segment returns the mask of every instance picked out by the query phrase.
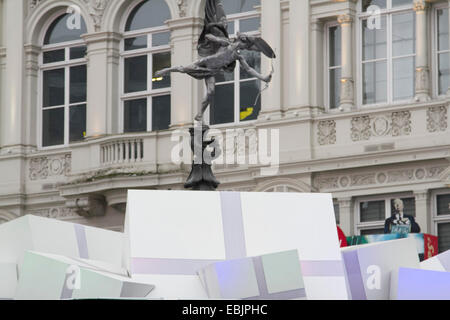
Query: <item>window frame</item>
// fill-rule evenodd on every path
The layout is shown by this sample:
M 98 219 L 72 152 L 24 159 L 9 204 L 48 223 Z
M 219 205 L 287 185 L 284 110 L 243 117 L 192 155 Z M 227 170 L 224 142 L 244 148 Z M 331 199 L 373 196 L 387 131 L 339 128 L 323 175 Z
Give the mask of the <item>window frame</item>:
M 125 31 L 126 25 L 130 15 L 137 6 L 141 4 L 144 0 L 136 0 L 129 5 L 121 20 L 120 29 L 122 32 L 122 38 L 120 42 L 119 58 L 119 107 L 118 126 L 120 134 L 133 134 L 153 132 L 153 104 L 152 98 L 160 96 L 171 96 L 172 92 L 172 82 L 169 87 L 157 89 L 152 89 L 153 61 L 153 55 L 159 53 L 170 53 L 172 66 L 173 57 L 171 48 L 172 42 L 172 36 L 169 27 L 165 25 L 151 28 L 147 28 L 130 31 Z M 142 56 L 147 56 L 147 90 L 130 93 L 125 93 L 125 58 L 141 57 Z M 124 123 L 125 101 L 147 99 L 147 130 L 144 132 L 124 132 Z M 132 37 L 147 36 L 147 48 L 131 50 L 125 50 L 125 40 Z M 169 44 L 155 47 L 152 46 L 152 35 L 161 33 L 169 33 Z
M 241 121 L 240 118 L 240 83 L 248 81 L 248 82 L 258 80 L 257 78 L 249 78 L 242 80 L 240 78 L 240 73 L 241 67 L 239 61 L 236 62 L 236 67 L 234 71 L 234 80 L 225 82 L 220 82 L 218 86 L 227 84 L 234 83 L 234 121 L 226 123 L 212 125 L 210 120 L 210 106 L 207 110 L 204 115 L 204 122 L 212 128 L 220 129 L 229 127 L 230 125 L 235 126 L 244 126 L 251 125 L 256 123 L 257 119 L 253 120 Z M 240 29 L 240 21 L 253 18 L 261 18 L 261 14 L 255 8 L 253 11 L 249 11 L 241 13 L 238 13 L 227 15 L 228 24 L 234 23 L 234 33 L 229 35 L 232 40 L 236 34 Z M 261 31 L 260 29 L 256 31 L 246 32 L 244 33 L 253 36 L 261 36 Z M 203 95 L 207 92 L 205 87 Z M 264 56 L 261 52 L 261 60 Z M 262 80 L 261 82 L 261 89 L 262 87 Z
M 385 200 L 385 219 L 391 217 L 391 200 L 398 198 L 415 198 L 414 192 L 403 192 L 401 193 L 396 193 L 393 195 L 380 195 L 366 196 L 358 197 L 354 202 L 354 222 L 355 220 L 354 229 L 355 235 L 361 235 L 361 231 L 364 230 L 380 229 L 380 228 L 384 229 L 385 220 L 381 221 L 361 222 L 361 218 L 360 205 L 363 202 L 378 201 Z
M 342 36 L 342 28 L 340 24 L 336 21 L 333 21 L 325 23 L 324 28 L 325 32 L 324 39 L 324 49 L 325 47 L 324 62 L 325 69 L 324 82 L 325 94 L 324 101 L 325 107 L 327 112 L 332 113 L 341 113 L 340 105 L 335 108 L 331 108 L 330 103 L 331 94 L 330 87 L 330 82 L 331 78 L 330 75 L 331 69 L 342 69 L 342 46 L 341 49 L 341 62 L 339 66 L 330 67 L 330 29 L 333 27 L 339 27 L 341 30 L 341 38 Z M 341 90 L 341 84 L 338 89 Z
M 386 0 L 386 8 L 380 11 L 381 16 L 386 16 L 386 58 L 366 60 L 365 62 L 386 61 L 387 67 L 387 92 L 386 102 L 373 103 L 367 104 L 363 104 L 363 65 L 362 48 L 363 44 L 362 39 L 363 34 L 362 29 L 363 21 L 367 19 L 370 15 L 366 12 L 362 12 L 362 1 L 360 0 L 357 4 L 356 33 L 357 43 L 356 49 L 357 61 L 356 71 L 358 80 L 356 84 L 357 95 L 357 102 L 361 109 L 371 109 L 389 106 L 401 105 L 407 103 L 411 103 L 415 101 L 415 87 L 412 98 L 393 101 L 393 60 L 400 58 L 413 57 L 415 62 L 415 58 L 417 55 L 416 48 L 414 48 L 415 53 L 413 54 L 402 56 L 392 57 L 392 16 L 399 13 L 414 12 L 414 19 L 416 19 L 414 10 L 413 9 L 413 0 L 411 0 L 411 4 L 404 5 L 392 8 L 392 0 Z M 413 82 L 415 85 L 415 74 L 416 66 L 414 63 L 414 77 Z M 414 35 L 415 42 L 417 41 L 415 33 Z M 416 22 L 415 23 L 415 30 L 417 29 Z
M 445 53 L 450 54 L 450 39 L 449 42 L 449 49 L 441 51 L 438 51 L 438 21 L 437 16 L 438 10 L 447 9 L 449 10 L 449 22 L 450 20 L 450 8 L 448 3 L 438 3 L 433 5 L 431 12 L 431 27 L 432 35 L 431 40 L 432 44 L 431 45 L 432 65 L 431 69 L 432 77 L 432 93 L 434 98 L 439 99 L 444 99 L 447 97 L 447 93 L 439 94 L 439 55 Z M 449 27 L 449 38 L 450 36 L 450 25 Z
M 50 27 L 55 20 L 62 15 L 67 14 L 66 10 L 59 10 L 53 14 L 48 18 L 43 26 L 39 39 L 41 46 L 38 58 L 38 81 L 37 79 L 38 90 L 37 99 L 38 97 L 37 134 L 38 150 L 54 150 L 68 147 L 75 144 L 82 142 L 82 140 L 78 141 L 70 142 L 70 106 L 86 105 L 86 124 L 87 126 L 88 102 L 87 91 L 85 102 L 70 103 L 70 68 L 85 65 L 88 69 L 87 57 L 70 60 L 70 49 L 76 47 L 88 46 L 83 39 L 73 41 L 69 41 L 46 45 L 44 43 L 45 37 Z M 43 114 L 44 110 L 58 109 L 59 108 L 64 108 L 64 143 L 59 145 L 43 146 Z M 43 95 L 44 71 L 64 69 L 64 104 L 62 105 L 44 108 L 43 103 Z M 65 49 L 65 57 L 64 61 L 49 63 L 44 64 L 44 53 L 50 51 L 60 50 Z M 88 77 L 85 82 L 88 83 Z

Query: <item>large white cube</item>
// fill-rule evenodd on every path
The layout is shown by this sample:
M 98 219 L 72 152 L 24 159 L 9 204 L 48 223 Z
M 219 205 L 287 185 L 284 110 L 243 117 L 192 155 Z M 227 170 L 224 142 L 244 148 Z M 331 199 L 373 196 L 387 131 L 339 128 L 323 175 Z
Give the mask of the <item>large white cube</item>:
M 212 263 L 229 259 L 236 259 L 298 249 L 306 291 L 310 299 L 347 299 L 347 294 L 344 270 L 339 245 L 331 194 L 269 193 L 255 193 L 180 191 L 145 191 L 131 190 L 128 194 L 125 228 L 126 250 L 124 255 L 125 264 L 133 278 L 156 285 L 150 297 L 200 299 L 206 299 L 207 295 L 195 272 Z
M 116 232 L 92 227 L 84 226 L 72 223 L 30 215 L 27 215 L 7 223 L 0 225 L 0 261 L 6 263 L 13 264 L 15 268 L 22 263 L 23 257 L 27 250 L 31 250 L 77 258 L 88 259 L 111 264 L 117 267 L 122 267 L 123 239 L 123 233 Z M 0 273 L 0 287 L 15 287 L 12 282 L 17 283 L 17 278 L 2 276 Z M 8 296 L 4 290 L 2 298 L 13 298 L 12 291 L 10 288 Z
M 420 263 L 420 268 L 426 270 L 443 271 L 450 272 L 450 250 L 448 250 L 438 255 L 428 259 Z
M 17 273 L 17 263 L 4 263 L 0 262 L 0 299 L 13 299 L 16 289 L 18 276 Z

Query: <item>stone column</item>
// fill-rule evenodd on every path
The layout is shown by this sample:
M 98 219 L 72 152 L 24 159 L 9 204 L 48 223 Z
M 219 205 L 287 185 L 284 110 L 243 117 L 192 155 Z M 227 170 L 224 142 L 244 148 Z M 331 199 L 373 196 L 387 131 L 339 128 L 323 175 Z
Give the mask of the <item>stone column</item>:
M 266 75 L 270 73 L 272 69 L 272 64 L 275 71 L 271 82 L 267 90 L 262 93 L 261 116 L 264 118 L 281 118 L 281 105 L 282 101 L 281 94 L 282 64 L 281 63 L 282 57 L 281 36 L 281 6 L 279 0 L 261 0 L 261 35 L 275 51 L 277 58 L 272 60 L 262 55 L 262 74 Z
M 430 99 L 429 91 L 430 87 L 430 83 L 428 59 L 428 51 L 427 20 L 427 12 L 428 4 L 423 0 L 415 0 L 413 8 L 416 13 L 416 61 L 415 84 L 415 100 L 423 102 Z
M 415 201 L 416 217 L 416 221 L 419 225 L 422 233 L 430 233 L 431 229 L 431 213 L 429 209 L 429 194 L 428 190 L 417 190 L 419 191 L 414 191 Z
M 97 138 L 105 135 L 118 133 L 118 129 L 119 91 L 119 78 L 110 75 L 119 74 L 119 46 L 121 38 L 119 34 L 111 32 L 95 32 L 97 33 L 86 34 L 82 36 L 87 45 L 87 57 L 88 61 L 87 76 L 87 115 L 86 132 L 87 138 Z
M 338 17 L 338 21 L 341 27 L 341 74 L 341 87 L 340 108 L 344 110 L 350 110 L 354 108 L 354 93 L 353 56 L 353 34 L 352 30 L 353 18 L 349 14 L 345 14 Z
M 185 74 L 177 73 L 171 73 L 171 85 L 172 89 L 171 100 L 171 127 L 185 127 L 192 126 L 194 116 L 199 110 L 202 97 L 198 92 L 198 86 L 204 86 L 201 82 L 190 77 Z M 202 22 L 201 18 L 184 17 L 183 18 L 170 20 L 168 23 L 171 33 L 172 61 L 172 66 L 185 66 L 190 64 L 196 60 L 198 56 L 197 53 L 196 42 L 199 36 Z
M 313 21 L 311 21 L 311 48 L 312 52 L 311 57 L 311 102 L 312 106 L 317 107 L 324 107 L 324 77 L 323 79 L 324 71 L 324 65 L 323 61 L 324 53 L 323 45 L 324 41 L 324 24 L 320 20 L 316 19 Z
M 310 106 L 310 23 L 310 6 L 309 1 L 290 0 L 289 9 L 289 58 L 287 62 L 289 66 L 288 82 L 285 84 L 289 86 L 288 109 L 296 109 L 301 107 Z
M 343 198 L 338 198 L 338 200 L 340 211 L 340 227 L 346 236 L 350 236 L 354 234 L 354 222 L 352 206 L 352 198 L 350 197 L 341 197 Z
M 36 100 L 37 94 L 41 88 L 38 88 L 39 59 L 39 55 L 41 51 L 41 47 L 29 44 L 24 46 L 25 50 L 25 86 L 24 95 L 25 99 L 23 107 L 26 115 L 25 121 L 25 145 L 30 146 L 37 147 L 38 140 L 37 129 L 37 122 L 39 110 L 39 101 Z
M 4 19 L 3 24 L 8 27 L 4 34 L 3 42 L 6 49 L 6 64 L 3 75 L 4 82 L 3 87 L 2 103 L 0 107 L 0 147 L 4 148 L 0 151 L 11 153 L 20 152 L 23 144 L 24 130 L 24 120 L 26 116 L 23 112 L 23 104 L 24 46 L 24 22 L 25 2 L 22 0 L 8 0 L 3 3 Z

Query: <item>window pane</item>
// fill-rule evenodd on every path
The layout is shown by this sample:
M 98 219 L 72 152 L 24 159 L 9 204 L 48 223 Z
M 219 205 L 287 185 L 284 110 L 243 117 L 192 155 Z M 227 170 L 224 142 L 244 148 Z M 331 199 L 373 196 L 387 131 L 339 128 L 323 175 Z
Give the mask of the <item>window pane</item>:
M 437 10 L 438 28 L 438 49 L 439 51 L 444 50 L 448 50 L 449 48 L 449 20 L 448 9 L 439 9 L 441 10 Z
M 157 89 L 170 87 L 171 85 L 171 80 L 170 75 L 166 75 L 162 77 L 156 77 L 155 74 L 156 72 L 169 67 L 171 66 L 171 53 L 169 52 L 166 52 L 162 53 L 158 53 L 153 55 L 153 72 L 152 85 L 153 89 Z
M 338 203 L 334 203 L 333 206 L 334 204 L 334 210 L 335 214 L 336 224 L 340 224 L 340 207 Z
M 43 53 L 43 62 L 44 64 L 56 62 L 65 61 L 65 49 L 61 49 L 61 50 L 48 51 Z
M 260 18 L 252 18 L 250 19 L 240 20 L 240 28 L 239 26 L 240 32 L 247 32 L 254 31 L 258 31 L 260 27 Z
M 232 14 L 246 12 L 255 10 L 254 7 L 260 5 L 260 0 L 225 0 L 227 1 L 222 1 L 226 14 Z
M 362 7 L 362 11 L 364 12 L 368 10 L 366 9 L 372 5 L 375 5 L 379 7 L 381 9 L 385 9 L 386 7 L 386 0 L 363 0 Z
M 229 123 L 234 122 L 234 83 L 230 83 L 232 84 L 217 85 L 215 91 L 215 106 L 212 108 L 210 108 L 210 123 L 213 125 L 218 124 Z
M 330 67 L 335 66 L 340 66 L 341 64 L 341 28 L 337 26 L 329 28 L 329 54 L 330 58 L 329 65 Z
M 146 36 L 142 36 L 130 38 L 125 39 L 125 51 L 134 50 L 145 48 L 147 48 L 147 36 L 145 35 Z
M 86 65 L 80 65 L 82 66 L 70 67 L 70 103 L 86 102 L 86 84 L 87 80 L 86 69 Z
M 240 53 L 245 59 L 251 68 L 252 68 L 259 73 L 261 72 L 261 55 L 259 52 L 251 51 L 244 51 Z M 241 67 L 240 70 L 240 79 L 242 79 L 255 78 L 249 74 Z
M 394 7 L 406 5 L 411 5 L 413 1 L 411 0 L 392 0 L 392 7 Z
M 148 56 L 138 56 L 140 57 L 127 58 L 125 59 L 124 82 L 125 93 L 137 92 L 142 91 L 147 91 L 147 64 Z
M 136 6 L 131 13 L 127 21 L 125 31 L 130 31 L 161 26 L 163 26 L 167 20 L 171 18 L 170 12 L 165 0 L 148 0 L 144 1 Z
M 243 121 L 256 120 L 260 112 L 261 108 L 261 97 L 258 98 L 261 89 L 260 84 L 261 86 L 261 81 L 257 80 L 252 81 L 245 81 L 240 83 L 240 120 Z M 257 97 L 259 101 L 256 101 Z
M 76 47 L 70 48 L 70 58 L 71 60 L 76 59 L 80 59 L 85 57 L 86 55 L 87 48 L 86 46 L 82 46 L 80 47 Z
M 124 106 L 124 133 L 133 132 L 143 132 L 147 131 L 147 99 L 140 99 L 134 100 L 125 101 Z
M 44 44 L 52 44 L 70 41 L 80 40 L 80 35 L 87 33 L 86 25 L 84 20 L 81 16 L 79 25 L 77 25 L 77 21 L 72 14 L 64 14 L 56 19 L 50 26 L 45 36 Z
M 155 131 L 161 130 L 165 130 L 169 128 L 171 119 L 170 120 L 171 114 L 171 98 L 170 94 L 165 96 L 160 96 L 152 98 L 152 130 Z
M 437 215 L 450 215 L 450 194 L 447 194 L 443 195 L 438 195 L 437 198 Z
M 216 83 L 223 82 L 234 81 L 234 77 L 235 77 L 234 71 L 230 73 L 228 72 L 223 72 L 223 73 L 216 76 Z
M 235 22 L 233 21 L 229 21 L 228 23 L 227 30 L 230 36 L 231 35 L 235 34 Z
M 415 60 L 413 56 L 408 58 L 394 59 L 393 62 L 393 96 L 394 100 L 402 100 L 414 97 L 414 92 L 415 64 Z
M 381 28 L 379 29 L 374 28 L 372 25 L 368 24 L 368 20 L 364 20 L 362 25 L 363 31 L 362 38 L 363 36 L 363 59 L 364 61 L 368 60 L 386 58 L 387 54 L 386 35 L 386 17 L 382 16 L 380 19 L 381 23 Z
M 366 63 L 363 64 L 363 103 L 366 104 L 381 103 L 387 101 L 387 65 L 385 61 L 376 62 Z
M 330 109 L 333 109 L 339 107 L 340 103 L 341 78 L 341 70 L 342 69 L 339 68 L 335 69 L 331 69 L 330 72 Z
M 385 221 L 383 220 L 387 219 L 385 217 L 385 202 L 384 200 L 381 200 L 377 201 L 371 201 L 361 202 L 360 205 L 360 222 Z
M 64 100 L 65 94 L 65 88 L 64 84 L 65 74 L 65 69 L 56 69 L 52 70 L 44 71 L 43 76 L 43 107 L 47 107 L 54 106 L 64 105 L 65 99 Z
M 43 112 L 43 146 L 46 147 L 51 146 L 60 145 L 64 144 L 64 108 L 55 108 L 57 109 L 45 110 Z
M 170 43 L 170 32 L 164 32 L 166 33 L 161 33 L 153 34 L 152 37 L 152 45 L 153 47 L 167 45 Z
M 86 105 L 80 105 L 76 106 L 70 106 L 69 129 L 69 138 L 70 142 L 80 141 L 84 139 L 86 131 Z
M 384 234 L 384 229 L 382 228 L 378 228 L 380 229 L 372 229 L 362 230 L 360 231 L 361 235 L 369 235 Z
M 401 198 L 401 199 L 403 202 L 404 207 L 403 211 L 404 215 L 409 215 L 414 217 L 416 216 L 415 203 L 415 198 Z M 394 202 L 395 199 L 391 199 L 391 215 L 393 215 L 395 213 Z
M 392 16 L 392 27 L 393 55 L 394 57 L 399 56 L 407 55 L 415 53 L 415 12 L 407 12 L 409 13 L 396 14 Z
M 442 224 L 438 224 L 438 244 L 439 252 L 441 253 L 446 251 L 450 249 L 450 223 L 440 223 Z
M 450 58 L 450 54 L 448 53 L 443 53 L 438 55 L 439 65 L 438 75 L 439 85 L 439 95 L 446 94 L 446 93 L 450 85 L 450 64 L 449 66 Z

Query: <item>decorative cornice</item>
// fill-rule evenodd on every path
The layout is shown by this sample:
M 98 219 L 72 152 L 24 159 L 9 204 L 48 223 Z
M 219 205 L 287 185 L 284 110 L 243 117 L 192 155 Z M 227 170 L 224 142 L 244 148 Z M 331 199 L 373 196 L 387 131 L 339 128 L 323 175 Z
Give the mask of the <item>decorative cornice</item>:
M 181 18 L 186 17 L 187 13 L 187 5 L 186 0 L 177 0 L 177 4 L 179 13 L 179 17 Z
M 347 14 L 341 14 L 343 15 L 339 15 L 337 20 L 339 24 L 343 25 L 350 24 L 353 22 L 353 17 L 351 15 Z

